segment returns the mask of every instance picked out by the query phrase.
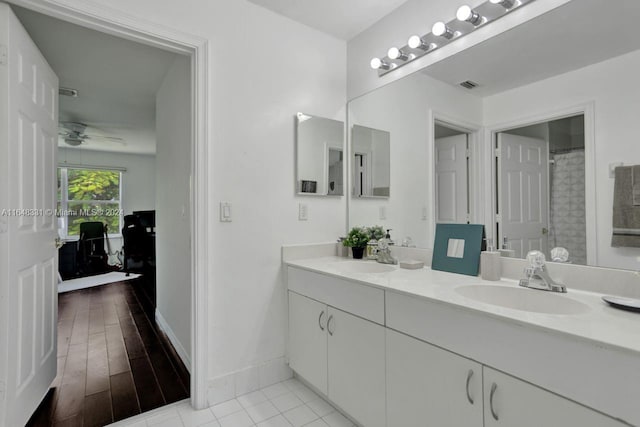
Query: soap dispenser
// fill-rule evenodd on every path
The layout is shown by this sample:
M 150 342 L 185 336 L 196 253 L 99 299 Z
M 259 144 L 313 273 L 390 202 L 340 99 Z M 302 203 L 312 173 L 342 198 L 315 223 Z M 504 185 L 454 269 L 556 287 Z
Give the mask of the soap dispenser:
M 492 239 L 488 238 L 487 241 L 487 250 L 482 252 L 481 251 L 480 266 L 481 276 L 482 280 L 497 281 L 501 279 L 501 253 L 494 250 Z

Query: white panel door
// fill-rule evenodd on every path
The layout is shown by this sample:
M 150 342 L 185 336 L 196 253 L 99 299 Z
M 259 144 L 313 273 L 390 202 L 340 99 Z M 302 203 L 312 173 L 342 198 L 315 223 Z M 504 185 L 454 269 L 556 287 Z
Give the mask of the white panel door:
M 435 179 L 436 223 L 467 223 L 468 203 L 468 193 L 467 134 L 453 136 L 435 139 Z
M 571 426 L 588 427 L 621 427 L 626 425 L 592 410 L 559 396 L 507 375 L 484 366 L 484 385 L 485 407 L 484 413 L 485 427 L 567 427 Z
M 521 258 L 525 256 L 529 250 L 540 250 L 546 254 L 548 253 L 548 145 L 545 140 L 500 133 L 498 133 L 498 149 L 500 154 L 498 164 L 499 174 L 499 212 L 501 216 L 499 242 L 503 242 L 506 236 L 511 249 L 515 250 L 515 256 Z
M 0 255 L 3 264 L 0 288 L 8 315 L 3 321 L 2 353 L 7 353 L 6 370 L 0 371 L 0 384 L 5 386 L 6 407 L 0 413 L 0 423 L 9 426 L 24 425 L 43 398 L 56 375 L 57 363 L 57 251 L 55 245 L 57 226 L 53 212 L 56 206 L 56 168 L 58 79 L 9 7 L 0 2 L 0 46 L 8 52 L 1 66 L 3 102 L 9 108 L 0 110 L 1 119 L 7 126 L 1 126 L 0 156 L 5 162 L 1 170 L 4 187 L 0 194 L 0 210 L 4 210 L 0 225 Z
M 293 292 L 289 291 L 289 365 L 295 372 L 323 393 L 327 394 L 327 335 L 326 328 L 328 316 L 326 305 Z
M 402 426 L 413 427 L 426 426 L 453 427 L 483 427 L 482 366 L 475 362 L 394 331 L 387 329 L 386 353 L 387 357 L 387 426 Z
M 385 328 L 376 324 L 336 309 L 329 307 L 329 316 L 327 326 L 327 330 L 329 334 L 328 345 L 328 372 L 329 376 L 328 385 L 328 397 L 361 425 L 368 427 L 382 427 L 386 426 L 385 411 Z

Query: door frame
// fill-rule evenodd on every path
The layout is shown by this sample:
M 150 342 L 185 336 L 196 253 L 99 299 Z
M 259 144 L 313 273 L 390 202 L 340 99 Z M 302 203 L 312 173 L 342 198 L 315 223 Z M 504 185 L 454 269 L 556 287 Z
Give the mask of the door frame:
M 429 175 L 431 178 L 427 188 L 426 200 L 432 201 L 428 221 L 427 241 L 433 242 L 435 238 L 435 227 L 436 209 L 434 201 L 436 192 L 435 185 L 436 174 L 435 169 L 435 125 L 439 124 L 466 133 L 468 137 L 469 160 L 468 165 L 468 189 L 469 201 L 468 205 L 469 215 L 469 222 L 473 224 L 486 224 L 484 210 L 482 205 L 485 174 L 482 173 L 483 167 L 481 155 L 484 143 L 481 125 L 429 108 L 428 112 L 427 147 L 427 164 L 430 171 Z
M 191 65 L 191 174 L 192 188 L 190 196 L 191 270 L 191 365 L 190 369 L 191 379 L 190 395 L 191 405 L 197 409 L 207 408 L 208 370 L 208 287 L 212 283 L 209 274 L 209 218 L 212 183 L 208 167 L 211 162 L 212 151 L 209 147 L 211 130 L 208 116 L 212 102 L 210 89 L 209 58 L 209 40 L 146 21 L 111 8 L 97 5 L 93 3 L 84 3 L 80 6 L 64 5 L 54 0 L 5 0 L 9 3 L 100 32 L 176 53 L 189 56 Z
M 497 174 L 495 162 L 495 143 L 498 133 L 514 129 L 579 115 L 584 115 L 585 147 L 585 196 L 587 255 L 587 265 L 597 265 L 597 234 L 595 160 L 595 101 L 562 107 L 532 115 L 523 116 L 506 122 L 492 124 L 485 128 L 485 141 L 490 142 L 484 146 L 486 150 L 485 161 L 486 168 L 489 172 L 485 174 L 491 183 L 487 197 L 491 202 L 485 208 L 485 215 L 490 221 L 486 222 L 487 235 L 497 239 L 496 221 L 495 221 L 497 197 Z

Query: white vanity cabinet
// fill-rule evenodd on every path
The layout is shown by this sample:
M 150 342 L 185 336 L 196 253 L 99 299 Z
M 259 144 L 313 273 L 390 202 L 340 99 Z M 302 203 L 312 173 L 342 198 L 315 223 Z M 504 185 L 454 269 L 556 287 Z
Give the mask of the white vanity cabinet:
M 328 317 L 326 305 L 293 292 L 289 292 L 289 364 L 291 368 L 321 392 L 327 395 L 327 321 Z
M 386 340 L 387 422 L 387 426 L 400 426 L 483 427 L 482 365 L 470 360 L 400 333 L 387 329 Z
M 621 427 L 626 425 L 567 399 L 490 368 L 484 366 L 484 407 L 485 427 L 565 427 L 569 426 L 592 427 Z
M 375 320 L 384 321 L 384 294 L 382 290 L 306 271 L 288 268 L 289 304 L 289 366 L 301 377 L 324 394 L 336 405 L 360 424 L 367 427 L 385 427 L 385 328 Z M 347 283 L 345 287 L 335 286 L 341 282 Z

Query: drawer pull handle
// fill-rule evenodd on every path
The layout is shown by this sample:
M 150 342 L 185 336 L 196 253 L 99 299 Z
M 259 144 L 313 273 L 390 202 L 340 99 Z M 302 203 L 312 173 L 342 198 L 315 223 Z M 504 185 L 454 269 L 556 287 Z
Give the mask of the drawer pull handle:
M 323 331 L 325 330 L 325 327 L 323 327 L 322 322 L 322 317 L 323 317 L 325 313 L 324 309 L 320 314 L 318 320 L 318 324 L 320 329 Z
M 491 387 L 490 396 L 490 407 L 491 413 L 494 419 L 497 421 L 499 420 L 499 417 L 494 407 L 494 399 L 495 393 L 497 389 L 497 384 L 493 383 Z
M 329 335 L 333 336 L 333 332 L 335 331 L 332 331 L 330 325 L 331 327 L 331 322 L 333 319 L 333 315 L 330 315 L 327 322 L 327 330 L 329 334 Z
M 474 406 L 474 400 L 470 394 L 470 392 L 469 388 L 471 380 L 474 374 L 474 371 L 470 369 L 468 372 L 466 380 L 466 392 L 467 398 L 470 404 Z

